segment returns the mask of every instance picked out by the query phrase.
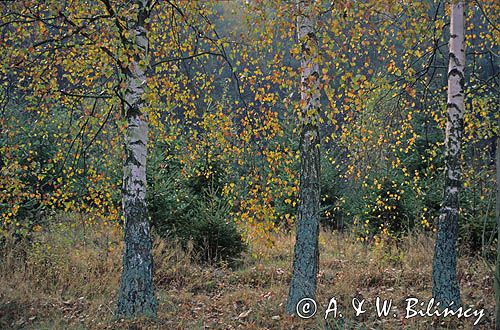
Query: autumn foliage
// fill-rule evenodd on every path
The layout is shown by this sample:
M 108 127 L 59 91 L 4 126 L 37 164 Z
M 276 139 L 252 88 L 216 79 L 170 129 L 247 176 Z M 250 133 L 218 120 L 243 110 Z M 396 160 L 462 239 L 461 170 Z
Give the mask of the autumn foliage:
M 148 59 L 137 64 L 145 71 L 144 114 L 148 121 L 147 201 L 157 257 L 177 271 L 157 270 L 156 284 L 180 283 L 189 270 L 171 251 L 188 257 L 198 275 L 209 276 L 206 283 L 190 282 L 191 291 L 179 291 L 184 295 L 217 292 L 217 279 L 207 275 L 198 262 L 208 267 L 248 265 L 242 273 L 220 275 L 236 289 L 252 291 L 249 279 L 264 258 L 277 258 L 276 247 L 288 258 L 286 235 L 293 231 L 299 200 L 300 130 L 300 45 L 297 41 L 295 1 L 247 1 L 150 1 L 151 12 L 145 23 L 149 40 Z M 123 70 L 139 55 L 122 40 L 134 40 L 125 27 L 137 8 L 133 3 L 117 1 L 24 1 L 0 2 L 0 227 L 0 248 L 20 253 L 13 245 L 26 246 L 26 271 L 47 272 L 37 285 L 65 291 L 67 295 L 88 297 L 96 292 L 80 291 L 62 274 L 84 270 L 80 263 L 101 253 L 88 277 L 97 281 L 101 273 L 114 286 L 119 265 L 107 257 L 122 247 L 116 239 L 123 225 L 122 189 L 126 119 L 124 97 L 127 87 Z M 449 6 L 443 1 L 366 1 L 313 1 L 313 13 L 318 16 L 320 110 L 318 120 L 321 143 L 321 227 L 328 231 L 338 231 L 379 256 L 380 263 L 370 264 L 397 278 L 399 270 L 387 271 L 402 265 L 396 254 L 380 252 L 382 246 L 410 241 L 415 232 L 430 237 L 436 230 L 442 199 L 449 27 Z M 459 243 L 464 258 L 481 257 L 488 263 L 495 257 L 495 139 L 499 133 L 499 1 L 479 0 L 468 3 L 465 26 L 467 51 L 461 197 L 460 202 Z M 71 247 L 87 255 L 65 266 L 65 259 L 53 256 L 44 235 L 52 235 L 57 222 L 64 228 L 76 226 L 95 235 L 97 250 L 86 250 L 74 236 Z M 271 305 L 266 296 L 283 295 L 283 272 L 266 264 L 263 269 L 271 274 L 270 284 L 263 276 L 256 279 L 262 301 Z M 258 316 L 240 314 L 251 308 L 234 306 L 243 323 L 252 319 L 259 328 Z M 335 254 L 325 262 L 336 266 L 348 261 Z M 323 284 L 346 275 L 323 272 Z M 79 220 L 65 224 L 65 213 Z M 336 239 L 338 234 L 323 234 L 323 238 Z M 468 267 L 462 278 L 469 280 L 471 271 Z

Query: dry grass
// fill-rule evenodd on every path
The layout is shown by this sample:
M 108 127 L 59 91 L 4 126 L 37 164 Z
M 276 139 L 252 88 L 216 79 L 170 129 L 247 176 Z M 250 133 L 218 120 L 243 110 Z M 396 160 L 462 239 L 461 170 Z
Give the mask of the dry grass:
M 269 256 L 258 259 L 247 255 L 239 269 L 198 265 L 192 262 L 190 256 L 177 247 L 156 239 L 154 246 L 156 291 L 159 303 L 158 319 L 154 321 L 140 320 L 133 323 L 114 319 L 115 295 L 119 280 L 122 244 L 119 232 L 108 227 L 83 226 L 76 215 L 70 222 L 67 218 L 53 219 L 62 223 L 35 235 L 34 244 L 15 245 L 5 249 L 0 266 L 0 329 L 33 329 L 289 329 L 398 329 L 471 328 L 474 319 L 442 322 L 444 319 L 422 318 L 404 319 L 405 298 L 412 296 L 425 300 L 430 298 L 433 239 L 427 234 L 416 234 L 404 240 L 398 247 L 390 242 L 370 247 L 358 242 L 352 236 L 323 232 L 320 237 L 321 261 L 318 289 L 318 313 L 313 319 L 303 320 L 285 315 L 283 306 L 286 299 L 291 270 L 291 256 L 293 248 L 293 237 L 285 234 L 278 235 L 273 248 L 254 247 L 256 254 Z M 493 328 L 494 293 L 492 287 L 492 276 L 487 264 L 481 259 L 460 258 L 459 273 L 464 304 L 486 309 L 480 328 L 487 329 Z M 393 300 L 393 304 L 399 307 L 397 317 L 377 318 L 373 309 L 376 296 Z M 340 310 L 346 312 L 343 319 L 322 319 L 330 297 L 336 297 Z M 350 304 L 353 297 L 366 299 L 367 313 L 354 318 Z

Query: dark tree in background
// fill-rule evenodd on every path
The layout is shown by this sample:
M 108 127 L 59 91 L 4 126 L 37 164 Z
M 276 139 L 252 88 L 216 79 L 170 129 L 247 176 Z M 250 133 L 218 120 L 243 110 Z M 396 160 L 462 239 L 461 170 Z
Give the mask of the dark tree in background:
M 500 330 L 500 118 L 498 118 L 497 123 L 496 153 L 496 212 L 497 234 L 497 253 L 495 275 L 494 282 L 496 302 L 496 329 Z

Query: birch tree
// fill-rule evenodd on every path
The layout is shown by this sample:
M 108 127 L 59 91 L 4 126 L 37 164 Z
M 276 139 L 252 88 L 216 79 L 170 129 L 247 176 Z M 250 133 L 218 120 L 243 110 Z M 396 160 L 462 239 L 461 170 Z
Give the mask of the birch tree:
M 123 167 L 123 187 L 122 204 L 125 221 L 125 248 L 123 258 L 123 269 L 121 277 L 118 302 L 118 315 L 129 317 L 142 315 L 152 317 L 156 315 L 157 305 L 153 288 L 153 264 L 151 250 L 150 226 L 147 213 L 146 194 L 146 160 L 148 140 L 148 124 L 144 109 L 145 105 L 144 94 L 146 86 L 146 68 L 148 61 L 148 37 L 145 22 L 149 15 L 148 0 L 137 0 L 136 5 L 136 11 L 130 19 L 122 29 L 122 43 L 125 49 L 130 49 L 132 54 L 130 62 L 126 65 L 122 65 L 122 73 L 125 85 L 122 98 L 127 124 L 125 142 L 125 159 Z M 114 16 L 114 12 L 109 2 L 105 1 L 109 13 Z
M 460 290 L 456 272 L 457 256 L 456 246 L 458 230 L 459 192 L 461 181 L 461 170 L 460 166 L 461 142 L 463 131 L 464 101 L 464 76 L 465 54 L 464 17 L 464 3 L 460 1 L 451 4 L 451 14 L 449 49 L 448 83 L 447 102 L 447 115 L 445 145 L 446 150 L 445 163 L 445 179 L 444 196 L 442 206 L 442 212 L 439 219 L 433 264 L 433 297 L 444 306 L 452 305 L 457 307 L 461 304 L 460 297 Z
M 315 298 L 319 257 L 318 241 L 319 229 L 320 195 L 320 141 L 318 124 L 320 103 L 319 59 L 318 52 L 319 44 L 315 29 L 316 19 L 313 7 L 312 1 L 300 1 L 298 5 L 297 27 L 301 53 L 301 81 L 300 90 L 301 94 L 299 119 L 301 124 L 300 149 L 300 173 L 299 204 L 296 231 L 296 239 L 294 251 L 293 272 L 286 309 L 288 313 L 292 314 L 296 312 L 297 303 L 304 298 Z
M 86 1 L 61 2 L 57 1 L 26 1 L 1 4 L 2 22 L 0 26 L 6 42 L 1 55 L 6 64 L 0 69 L 2 78 L 7 69 L 11 80 L 16 82 L 16 93 L 30 100 L 26 110 L 66 131 L 60 138 L 64 143 L 57 143 L 58 152 L 51 160 L 51 173 L 60 176 L 55 180 L 47 180 L 45 175 L 34 175 L 40 183 L 36 186 L 53 189 L 58 198 L 46 198 L 46 206 L 83 213 L 90 210 L 102 221 L 117 221 L 123 212 L 125 245 L 117 311 L 119 317 L 155 316 L 157 303 L 154 296 L 150 230 L 146 201 L 146 162 L 148 142 L 148 124 L 151 132 L 166 131 L 160 113 L 167 119 L 170 102 L 162 103 L 159 97 L 186 105 L 186 112 L 194 108 L 193 90 L 188 88 L 189 75 L 181 73 L 177 64 L 185 60 L 201 59 L 202 54 L 215 54 L 213 47 L 221 45 L 216 36 L 208 36 L 211 24 L 194 24 L 194 17 L 205 15 L 210 10 L 193 2 L 182 2 L 182 7 L 169 1 L 136 0 L 127 2 L 100 0 L 90 7 Z M 97 165 L 111 170 L 112 158 L 119 156 L 117 145 L 124 133 L 124 153 L 121 203 L 110 200 L 112 194 L 119 190 L 111 178 L 96 171 Z M 95 164 L 90 164 L 88 155 L 92 149 L 97 150 Z M 71 192 L 77 182 L 84 182 L 87 189 Z M 58 121 L 67 110 L 69 121 L 63 125 Z M 187 31 L 181 44 L 176 38 L 181 31 Z M 106 182 L 106 190 L 93 177 Z M 109 136 L 110 140 L 99 141 L 103 135 Z M 206 49 L 195 54 L 191 53 L 198 48 Z M 207 75 L 207 81 L 213 80 L 213 75 Z M 121 106 L 121 113 L 114 112 Z M 105 190 L 92 194 L 96 190 Z

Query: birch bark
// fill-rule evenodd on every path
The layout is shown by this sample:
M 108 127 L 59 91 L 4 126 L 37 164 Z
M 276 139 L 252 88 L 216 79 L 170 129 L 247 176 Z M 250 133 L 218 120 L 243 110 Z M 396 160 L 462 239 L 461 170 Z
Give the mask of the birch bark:
M 145 113 L 143 96 L 146 86 L 146 69 L 144 63 L 147 63 L 148 49 L 148 42 L 147 33 L 144 24 L 148 14 L 147 1 L 143 0 L 138 0 L 137 19 L 127 22 L 130 40 L 124 41 L 126 47 L 133 47 L 134 51 L 133 59 L 129 66 L 122 69 L 127 86 L 123 94 L 127 127 L 125 141 L 125 158 L 123 170 L 123 195 L 122 199 L 125 222 L 125 249 L 123 257 L 123 268 L 121 277 L 118 301 L 118 315 L 127 318 L 139 316 L 155 317 L 157 306 L 153 288 L 153 266 L 151 248 L 150 226 L 147 213 L 146 196 L 146 160 L 148 140 L 148 125 Z
M 458 231 L 459 191 L 461 184 L 461 166 L 460 162 L 461 142 L 463 131 L 464 97 L 465 38 L 464 33 L 464 2 L 460 1 L 451 4 L 451 15 L 449 49 L 448 85 L 447 102 L 447 117 L 445 146 L 446 150 L 445 163 L 445 187 L 442 211 L 439 220 L 433 263 L 433 296 L 443 307 L 451 305 L 457 307 L 461 304 L 460 297 L 460 289 L 456 273 L 457 255 L 456 246 Z
M 319 257 L 318 239 L 319 231 L 320 191 L 320 153 L 319 120 L 320 98 L 319 63 L 318 49 L 319 45 L 315 30 L 315 16 L 313 12 L 311 0 L 299 1 L 297 22 L 298 38 L 301 48 L 301 111 L 299 116 L 301 124 L 300 151 L 301 155 L 299 204 L 296 231 L 296 241 L 294 251 L 293 272 L 286 309 L 288 314 L 295 314 L 297 304 L 302 298 L 315 298 Z

